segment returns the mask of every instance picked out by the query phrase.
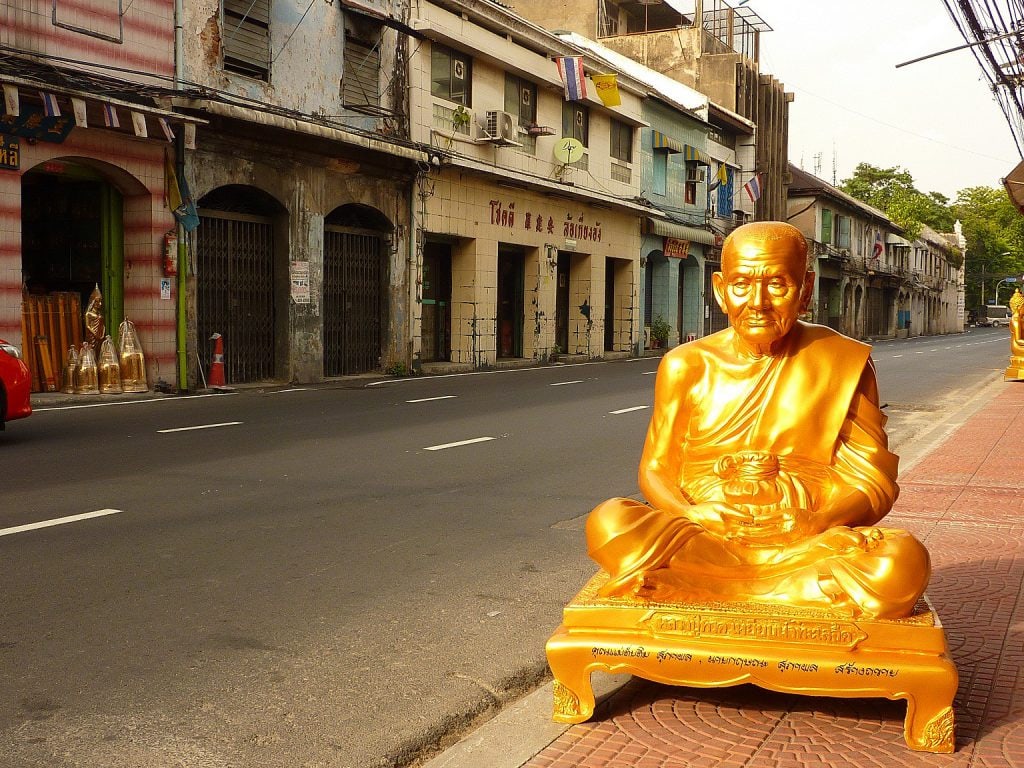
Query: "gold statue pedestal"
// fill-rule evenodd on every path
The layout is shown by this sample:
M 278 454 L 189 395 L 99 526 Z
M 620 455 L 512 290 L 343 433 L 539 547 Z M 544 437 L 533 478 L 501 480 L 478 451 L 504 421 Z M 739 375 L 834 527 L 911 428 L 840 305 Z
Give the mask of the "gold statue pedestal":
M 904 737 L 912 750 L 943 753 L 954 752 L 954 718 L 952 704 L 959 680 L 938 617 L 923 600 L 909 618 L 894 620 L 847 618 L 825 610 L 780 606 L 754 602 L 705 604 L 660 603 L 638 598 L 601 598 L 597 591 L 609 577 L 600 571 L 564 610 L 563 623 L 547 643 L 546 652 L 554 678 L 554 721 L 577 724 L 592 717 L 595 702 L 589 675 L 595 670 L 630 674 L 659 683 L 696 687 L 723 687 L 746 683 L 785 693 L 852 698 L 879 697 L 907 700 Z
M 1004 373 L 1004 381 L 1011 381 L 1024 380 L 1024 358 L 1016 356 L 1011 356 L 1010 363 Z

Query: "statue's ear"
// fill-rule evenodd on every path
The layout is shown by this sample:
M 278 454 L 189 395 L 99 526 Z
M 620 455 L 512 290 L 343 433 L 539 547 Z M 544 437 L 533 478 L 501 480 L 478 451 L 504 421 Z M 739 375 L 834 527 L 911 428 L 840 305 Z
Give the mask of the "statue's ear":
M 722 272 L 714 272 L 712 275 L 712 288 L 717 302 L 722 312 L 729 314 L 724 300 L 725 283 Z
M 801 292 L 801 302 L 800 313 L 807 312 L 813 298 L 815 277 L 814 271 L 808 271 L 805 276 Z

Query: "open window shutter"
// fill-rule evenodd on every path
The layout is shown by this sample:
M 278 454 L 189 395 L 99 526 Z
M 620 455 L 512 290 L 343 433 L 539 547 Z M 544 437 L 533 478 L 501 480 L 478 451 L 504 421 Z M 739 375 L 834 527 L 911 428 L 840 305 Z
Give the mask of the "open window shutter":
M 270 0 L 223 0 L 223 44 L 224 66 L 226 70 L 263 80 L 269 80 L 270 56 L 270 38 L 269 34 L 270 12 Z
M 344 107 L 380 106 L 380 50 L 378 46 L 347 37 L 345 41 L 342 86 L 342 96 Z
M 823 244 L 830 244 L 832 241 L 832 211 L 823 208 L 822 213 L 821 235 L 820 239 Z

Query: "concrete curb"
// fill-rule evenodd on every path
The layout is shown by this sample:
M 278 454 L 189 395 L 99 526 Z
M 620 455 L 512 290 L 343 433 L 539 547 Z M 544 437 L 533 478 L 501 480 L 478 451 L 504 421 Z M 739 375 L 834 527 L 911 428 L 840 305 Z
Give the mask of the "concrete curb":
M 548 681 L 545 685 L 520 699 L 450 748 L 424 763 L 413 763 L 422 768 L 519 768 L 565 732 L 571 726 L 553 722 L 551 718 L 553 697 L 553 681 Z M 612 695 L 632 679 L 630 675 L 619 674 L 614 675 L 597 672 L 593 674 L 594 693 L 598 703 Z
M 946 438 L 998 395 L 1008 383 L 1003 380 L 1001 371 L 995 378 L 967 390 L 965 399 L 960 406 L 933 424 L 930 428 L 899 445 L 891 446 L 900 457 L 900 475 L 905 474 L 943 442 Z

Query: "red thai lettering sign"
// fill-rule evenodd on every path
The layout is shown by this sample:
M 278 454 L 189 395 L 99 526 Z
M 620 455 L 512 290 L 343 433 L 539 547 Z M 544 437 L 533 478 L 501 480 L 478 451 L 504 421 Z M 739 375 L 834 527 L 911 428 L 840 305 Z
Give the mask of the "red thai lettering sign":
M 689 241 L 666 237 L 664 241 L 664 247 L 663 251 L 665 256 L 674 258 L 685 259 L 688 255 L 688 251 L 690 243 Z

